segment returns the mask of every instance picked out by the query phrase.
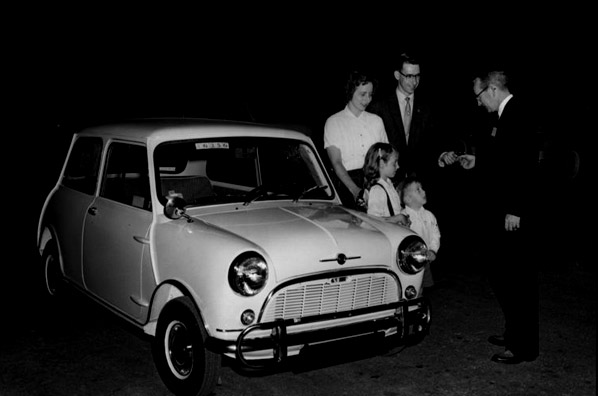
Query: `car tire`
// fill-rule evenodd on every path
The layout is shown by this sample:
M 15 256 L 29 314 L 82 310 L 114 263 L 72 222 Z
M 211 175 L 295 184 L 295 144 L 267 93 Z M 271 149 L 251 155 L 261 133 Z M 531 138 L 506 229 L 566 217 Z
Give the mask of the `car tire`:
M 43 277 L 46 294 L 55 298 L 61 297 L 64 293 L 64 279 L 60 264 L 60 260 L 55 242 L 51 239 L 46 245 L 43 252 L 41 260 L 42 259 Z
M 152 352 L 155 364 L 159 374 L 168 389 L 177 395 L 192 395 L 196 396 L 209 395 L 215 388 L 219 379 L 221 364 L 221 356 L 206 349 L 205 342 L 207 334 L 195 307 L 188 297 L 181 297 L 168 302 L 162 311 L 158 320 L 156 333 L 152 346 Z

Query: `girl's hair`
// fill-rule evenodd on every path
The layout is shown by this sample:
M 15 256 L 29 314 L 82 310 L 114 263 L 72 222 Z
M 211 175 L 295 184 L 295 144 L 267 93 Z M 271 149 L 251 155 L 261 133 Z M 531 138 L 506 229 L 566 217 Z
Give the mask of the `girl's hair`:
M 380 177 L 379 171 L 380 167 L 380 160 L 387 162 L 394 151 L 398 154 L 398 150 L 391 144 L 387 143 L 377 142 L 372 145 L 368 150 L 366 154 L 363 168 L 364 178 L 364 188 L 369 189 Z
M 373 88 L 373 93 L 376 89 L 377 85 L 377 80 L 368 72 L 356 70 L 350 72 L 345 86 L 345 101 L 346 103 L 350 102 L 356 90 L 359 86 L 367 84 L 372 82 Z

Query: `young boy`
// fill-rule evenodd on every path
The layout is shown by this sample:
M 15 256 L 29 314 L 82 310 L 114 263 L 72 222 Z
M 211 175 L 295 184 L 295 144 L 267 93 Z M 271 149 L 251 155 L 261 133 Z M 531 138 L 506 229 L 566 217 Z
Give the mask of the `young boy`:
M 423 207 L 427 201 L 425 192 L 419 180 L 414 177 L 408 177 L 400 183 L 399 190 L 402 204 L 404 207 L 401 211 L 402 214 L 408 215 L 411 222 L 410 228 L 423 238 L 428 247 L 430 263 L 435 260 L 440 244 L 440 233 L 436 218 L 433 213 Z M 425 267 L 424 272 L 423 287 L 432 287 L 434 284 L 429 262 Z

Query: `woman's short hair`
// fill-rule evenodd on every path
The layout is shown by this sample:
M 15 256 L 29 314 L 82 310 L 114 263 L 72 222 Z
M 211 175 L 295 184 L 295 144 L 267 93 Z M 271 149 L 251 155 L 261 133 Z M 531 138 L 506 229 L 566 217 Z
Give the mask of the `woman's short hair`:
M 347 103 L 351 100 L 356 90 L 359 86 L 367 84 L 372 82 L 373 88 L 373 92 L 376 90 L 377 80 L 370 74 L 366 72 L 358 70 L 354 70 L 350 72 L 345 86 L 346 102 Z

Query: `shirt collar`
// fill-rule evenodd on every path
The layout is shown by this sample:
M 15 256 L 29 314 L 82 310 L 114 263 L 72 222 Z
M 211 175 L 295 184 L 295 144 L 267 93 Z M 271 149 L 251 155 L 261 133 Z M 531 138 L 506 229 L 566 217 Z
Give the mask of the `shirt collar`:
M 348 104 L 347 104 L 344 109 L 344 112 L 348 115 L 353 118 L 362 118 L 362 117 L 366 112 L 367 111 L 362 111 L 359 116 L 355 116 L 351 111 L 349 108 Z
M 414 94 L 408 95 L 405 94 L 397 88 L 395 89 L 397 97 L 400 102 L 405 102 L 405 98 L 408 97 L 412 98 L 411 99 L 411 102 L 413 102 L 413 100 Z
M 498 118 L 500 118 L 505 106 L 506 106 L 507 102 L 513 97 L 513 94 L 509 94 L 500 104 L 498 110 Z
M 419 214 L 424 212 L 425 207 L 423 205 L 420 209 L 416 209 L 406 206 L 405 207 L 406 211 L 410 212 L 414 214 Z

